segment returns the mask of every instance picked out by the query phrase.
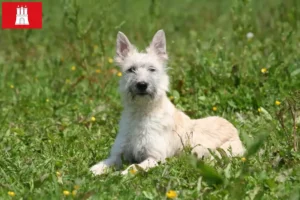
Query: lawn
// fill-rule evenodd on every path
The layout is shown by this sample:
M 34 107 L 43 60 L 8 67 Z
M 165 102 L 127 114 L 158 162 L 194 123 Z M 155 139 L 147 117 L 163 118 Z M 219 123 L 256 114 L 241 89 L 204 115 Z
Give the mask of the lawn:
M 300 200 L 300 156 L 299 152 L 300 116 L 300 2 L 296 0 L 164 0 L 100 0 L 58 0 L 43 0 L 43 28 L 36 30 L 0 30 L 0 199 L 168 199 L 166 193 L 172 191 L 177 198 L 186 200 L 193 199 L 269 199 Z M 248 151 L 244 157 L 230 158 L 225 156 L 221 159 L 197 161 L 187 150 L 148 172 L 141 172 L 123 177 L 113 169 L 108 174 L 96 177 L 89 172 L 89 167 L 107 157 L 117 132 L 122 107 L 118 90 L 118 82 L 122 74 L 113 61 L 117 31 L 123 31 L 132 42 L 142 49 L 148 45 L 155 32 L 160 29 L 165 29 L 169 59 L 169 74 L 171 78 L 171 88 L 168 96 L 176 106 L 193 118 L 217 115 L 226 118 L 238 128 L 242 140 Z

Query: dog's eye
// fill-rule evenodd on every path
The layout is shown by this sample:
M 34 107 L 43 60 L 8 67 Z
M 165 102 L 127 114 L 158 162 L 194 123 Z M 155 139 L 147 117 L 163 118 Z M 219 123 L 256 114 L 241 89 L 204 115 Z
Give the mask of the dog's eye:
M 127 71 L 127 72 L 134 73 L 136 71 L 136 67 L 132 66 L 134 67 L 130 67 Z
M 149 71 L 154 72 L 157 70 L 154 68 L 149 68 Z

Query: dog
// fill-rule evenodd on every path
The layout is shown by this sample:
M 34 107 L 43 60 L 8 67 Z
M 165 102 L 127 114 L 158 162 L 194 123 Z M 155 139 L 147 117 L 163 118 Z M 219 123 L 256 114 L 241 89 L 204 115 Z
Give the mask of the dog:
M 245 150 L 239 137 L 237 129 L 229 122 L 223 118 L 214 116 L 200 119 L 191 119 L 184 113 L 176 108 L 168 98 L 166 93 L 169 87 L 169 78 L 167 72 L 167 66 L 168 56 L 166 50 L 166 40 L 164 30 L 159 30 L 154 36 L 148 48 L 143 52 L 139 52 L 130 42 L 124 33 L 119 32 L 117 36 L 115 62 L 121 69 L 123 75 L 120 81 L 119 88 L 124 108 L 119 125 L 119 131 L 115 140 L 108 158 L 91 167 L 91 172 L 95 175 L 106 173 L 109 167 L 114 166 L 120 169 L 122 165 L 122 158 L 132 164 L 125 170 L 120 173 L 127 174 L 130 169 L 143 169 L 146 171 L 151 168 L 157 166 L 159 162 L 164 162 L 166 158 L 171 157 L 177 154 L 187 146 L 192 147 L 192 153 L 196 154 L 199 159 L 211 155 L 209 149 L 213 151 L 219 148 L 223 149 L 229 156 L 238 156 L 243 154 Z

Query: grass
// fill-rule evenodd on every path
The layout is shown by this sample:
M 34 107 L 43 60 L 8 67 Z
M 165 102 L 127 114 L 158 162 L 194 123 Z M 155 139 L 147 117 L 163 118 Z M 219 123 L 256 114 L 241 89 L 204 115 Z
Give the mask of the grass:
M 300 156 L 298 147 L 300 127 L 300 33 L 300 3 L 296 0 L 271 0 L 183 1 L 175 0 L 157 1 L 112 0 L 100 1 L 93 0 L 85 1 L 64 0 L 58 1 L 43 0 L 43 30 L 1 30 L 0 39 L 0 199 L 166 199 L 168 190 L 175 190 L 178 199 L 300 199 Z M 118 129 L 118 122 L 122 108 L 118 91 L 119 69 L 110 60 L 114 56 L 116 33 L 120 30 L 126 33 L 132 42 L 142 49 L 149 43 L 154 33 L 162 28 L 166 31 L 170 63 L 171 89 L 169 95 L 175 105 L 194 118 L 216 115 L 225 117 L 237 127 L 248 151 L 244 158 L 223 159 L 196 161 L 187 151 L 150 171 L 122 177 L 113 169 L 109 174 L 93 178 L 88 168 L 107 156 Z M 251 31 L 253 38 L 245 37 Z M 75 197 L 70 193 L 77 191 Z

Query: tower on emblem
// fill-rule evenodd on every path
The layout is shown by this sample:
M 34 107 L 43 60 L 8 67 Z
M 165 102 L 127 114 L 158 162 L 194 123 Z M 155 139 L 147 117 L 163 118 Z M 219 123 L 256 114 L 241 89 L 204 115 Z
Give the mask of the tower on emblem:
M 18 5 L 17 9 L 16 18 L 15 25 L 29 25 L 28 16 L 28 10 L 26 6 L 25 7 L 21 6 L 20 8 Z

